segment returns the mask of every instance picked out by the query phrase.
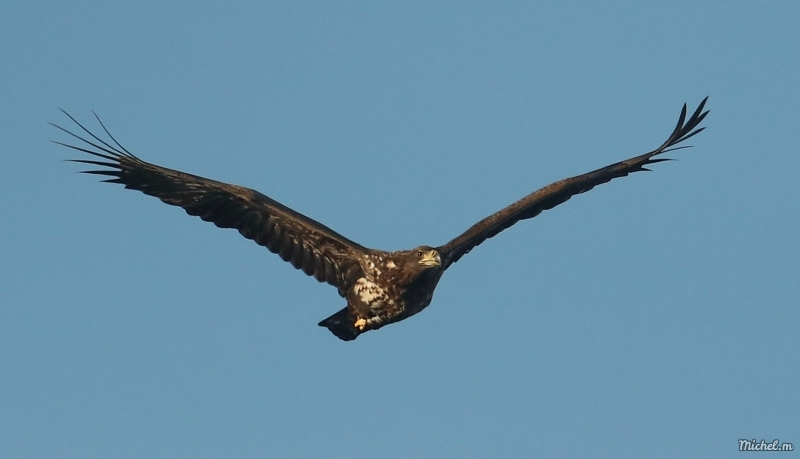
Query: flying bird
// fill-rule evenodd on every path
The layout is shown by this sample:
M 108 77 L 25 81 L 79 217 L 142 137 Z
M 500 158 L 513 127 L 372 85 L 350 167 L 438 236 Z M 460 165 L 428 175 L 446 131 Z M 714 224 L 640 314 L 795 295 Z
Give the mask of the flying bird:
M 456 238 L 438 247 L 422 246 L 409 250 L 389 252 L 367 248 L 343 236 L 324 225 L 254 190 L 162 167 L 142 160 L 125 149 L 111 134 L 96 114 L 97 121 L 108 136 L 107 142 L 91 132 L 66 112 L 61 111 L 84 132 L 83 136 L 55 124 L 50 124 L 80 141 L 77 145 L 55 141 L 56 143 L 99 159 L 76 159 L 71 161 L 105 168 L 80 172 L 110 177 L 105 182 L 116 183 L 158 198 L 167 204 L 181 207 L 190 215 L 197 216 L 222 228 L 235 228 L 243 236 L 266 248 L 316 280 L 336 287 L 340 296 L 346 300 L 346 307 L 318 323 L 344 341 L 354 340 L 361 334 L 407 318 L 421 311 L 431 303 L 434 290 L 446 269 L 481 243 L 522 220 L 531 218 L 599 185 L 634 172 L 650 170 L 644 166 L 668 160 L 657 155 L 687 147 L 678 145 L 705 129 L 698 126 L 709 112 L 704 110 L 707 96 L 686 121 L 688 107 L 684 104 L 676 127 L 664 143 L 652 151 L 585 174 L 557 181 L 538 190 L 478 222 Z

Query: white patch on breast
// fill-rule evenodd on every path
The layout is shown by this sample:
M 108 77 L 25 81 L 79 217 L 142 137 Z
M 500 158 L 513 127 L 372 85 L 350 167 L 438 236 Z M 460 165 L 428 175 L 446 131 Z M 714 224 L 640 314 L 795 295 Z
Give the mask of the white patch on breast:
M 356 294 L 363 303 L 373 306 L 378 306 L 371 304 L 376 300 L 382 300 L 385 296 L 385 292 L 377 285 L 369 281 L 365 278 L 359 278 L 356 282 L 353 288 L 354 293 Z
M 385 264 L 386 267 L 390 269 L 395 268 L 397 268 L 396 267 L 395 263 L 391 260 L 388 260 Z

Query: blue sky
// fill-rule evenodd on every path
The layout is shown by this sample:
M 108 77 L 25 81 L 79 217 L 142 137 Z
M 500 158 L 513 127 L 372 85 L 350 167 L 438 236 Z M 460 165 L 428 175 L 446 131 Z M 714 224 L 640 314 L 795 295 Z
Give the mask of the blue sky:
M 629 457 L 731 457 L 742 437 L 800 443 L 800 303 L 800 216 L 798 195 L 800 128 L 800 4 L 789 2 L 558 3 L 549 6 L 518 3 L 284 3 L 266 4 L 46 2 L 11 2 L 0 4 L 0 157 L 0 444 L 2 458 L 92 458 Z M 492 238 L 448 270 L 424 313 L 346 344 L 315 324 L 344 305 L 333 288 L 315 282 L 233 231 L 219 229 L 148 197 L 76 173 L 75 154 L 50 142 L 67 138 L 45 123 L 69 124 L 60 107 L 95 129 L 94 109 L 121 143 L 146 161 L 254 188 L 370 247 L 389 250 L 443 244 L 482 218 L 540 187 L 652 149 L 670 133 L 683 102 L 695 105 L 710 94 L 708 129 L 654 170 L 608 183 Z

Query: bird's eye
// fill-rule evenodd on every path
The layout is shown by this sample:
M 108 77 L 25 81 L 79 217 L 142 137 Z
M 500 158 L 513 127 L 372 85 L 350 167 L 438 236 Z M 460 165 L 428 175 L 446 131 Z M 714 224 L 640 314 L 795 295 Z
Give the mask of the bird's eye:
M 416 254 L 418 258 L 422 258 L 423 256 L 423 252 L 421 251 L 417 251 L 417 254 Z

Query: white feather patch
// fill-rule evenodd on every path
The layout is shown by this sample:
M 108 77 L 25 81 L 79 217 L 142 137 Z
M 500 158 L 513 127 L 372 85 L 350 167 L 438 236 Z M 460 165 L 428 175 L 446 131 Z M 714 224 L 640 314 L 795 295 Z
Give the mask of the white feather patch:
M 385 298 L 385 292 L 377 285 L 369 281 L 365 278 L 359 278 L 356 282 L 353 288 L 355 293 L 363 303 L 371 305 L 373 307 L 379 304 L 371 304 L 377 299 L 381 299 Z

